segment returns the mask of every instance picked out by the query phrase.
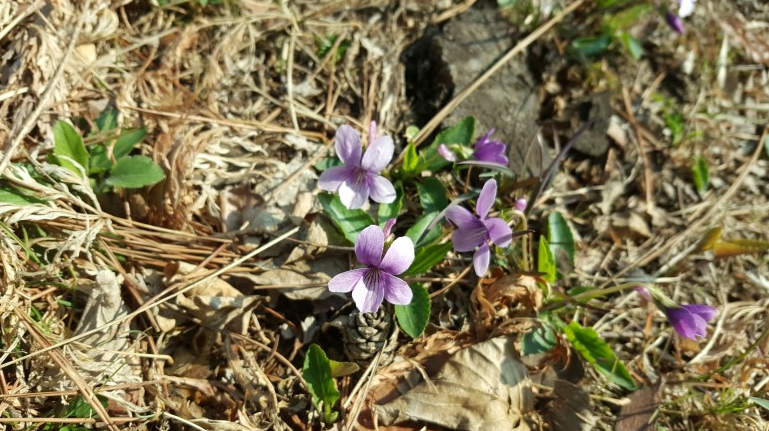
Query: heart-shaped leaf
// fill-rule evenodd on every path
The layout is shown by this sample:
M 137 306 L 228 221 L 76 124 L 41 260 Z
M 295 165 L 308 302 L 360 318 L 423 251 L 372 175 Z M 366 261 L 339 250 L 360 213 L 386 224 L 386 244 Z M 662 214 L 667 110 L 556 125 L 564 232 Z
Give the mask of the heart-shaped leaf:
M 636 386 L 635 382 L 627 370 L 624 365 L 614 353 L 608 343 L 602 339 L 594 329 L 590 328 L 585 328 L 573 321 L 568 325 L 563 328 L 564 333 L 569 341 L 585 360 L 589 363 L 609 380 L 619 386 L 628 390 L 635 390 Z
M 367 227 L 375 224 L 373 219 L 365 211 L 358 209 L 347 209 L 341 201 L 338 196 L 326 193 L 320 193 L 318 196 L 325 213 L 339 229 L 344 235 L 347 240 L 354 244 L 357 237 L 360 232 Z
M 395 312 L 399 325 L 407 334 L 413 338 L 417 338 L 423 333 L 429 319 L 430 313 L 430 299 L 427 291 L 420 283 L 415 283 L 410 285 L 413 295 L 411 303 L 407 305 L 395 305 Z
M 145 156 L 133 156 L 131 157 L 125 157 L 117 161 L 106 181 L 110 185 L 117 187 L 128 188 L 139 188 L 155 184 L 165 178 L 163 170 L 149 158 Z

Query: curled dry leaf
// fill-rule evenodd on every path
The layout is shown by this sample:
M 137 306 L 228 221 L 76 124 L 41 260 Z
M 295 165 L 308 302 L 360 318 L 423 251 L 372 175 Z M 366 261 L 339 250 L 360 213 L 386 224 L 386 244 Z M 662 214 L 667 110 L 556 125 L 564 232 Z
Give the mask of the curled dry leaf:
M 480 340 L 499 333 L 524 332 L 531 328 L 531 320 L 542 305 L 543 296 L 535 278 L 523 275 L 510 275 L 499 278 L 490 285 L 479 284 L 473 292 L 472 301 L 474 312 L 474 322 L 476 333 Z
M 452 429 L 475 431 L 522 431 L 531 429 L 523 417 L 533 408 L 533 396 L 525 367 L 519 360 L 513 345 L 513 337 L 499 337 L 473 345 L 456 353 L 447 361 L 436 375 L 419 382 L 398 398 L 386 404 L 374 406 L 380 423 L 387 425 L 408 420 L 425 421 Z

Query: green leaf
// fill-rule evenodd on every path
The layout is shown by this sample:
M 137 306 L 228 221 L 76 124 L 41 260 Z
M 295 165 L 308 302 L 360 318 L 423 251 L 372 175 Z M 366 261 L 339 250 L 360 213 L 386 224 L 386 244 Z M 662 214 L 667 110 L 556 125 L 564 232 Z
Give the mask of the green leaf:
M 603 53 L 608 49 L 611 42 L 611 36 L 608 34 L 602 34 L 598 36 L 583 37 L 574 40 L 571 45 L 571 49 L 580 57 L 588 57 L 598 55 Z
M 316 407 L 322 402 L 326 419 L 333 419 L 333 407 L 340 396 L 340 394 L 333 379 L 329 360 L 323 350 L 316 344 L 312 344 L 309 349 L 305 358 L 303 368 L 303 376 L 306 381 Z
M 694 164 L 692 167 L 693 181 L 698 193 L 702 195 L 706 192 L 709 184 L 709 166 L 707 160 L 701 156 L 696 156 Z
M 314 165 L 315 169 L 322 172 L 333 167 L 340 166 L 344 164 L 336 157 L 326 157 L 318 162 Z
M 435 172 L 451 163 L 437 153 L 437 149 L 440 144 L 447 144 L 445 145 L 456 144 L 469 146 L 472 141 L 475 130 L 475 118 L 471 116 L 462 119 L 455 125 L 440 132 L 429 147 L 420 152 L 420 163 L 416 170 L 418 172 L 426 170 Z
M 521 350 L 523 355 L 536 354 L 544 353 L 552 349 L 556 344 L 555 334 L 549 326 L 545 325 L 534 329 L 531 331 L 526 333 L 522 338 Z
M 619 38 L 625 47 L 626 49 L 635 60 L 639 60 L 643 54 L 643 49 L 641 44 L 639 40 L 632 36 L 627 32 L 622 32 Z
M 96 120 L 96 125 L 99 131 L 103 133 L 117 128 L 118 124 L 117 120 L 118 116 L 118 111 L 111 108 L 106 108 L 100 115 Z
M 146 131 L 143 127 L 136 129 L 125 129 L 121 130 L 121 135 L 116 138 L 112 149 L 112 153 L 115 160 L 119 160 L 127 156 L 133 149 L 137 145 L 141 142 L 146 135 Z M 107 145 L 100 144 L 93 147 L 91 151 L 91 173 L 102 173 L 112 168 L 114 163 L 107 153 Z
M 54 160 L 58 165 L 66 168 L 79 175 L 81 171 L 70 159 L 80 165 L 82 169 L 87 171 L 89 156 L 81 136 L 69 123 L 60 120 L 56 122 L 53 130 L 54 136 Z
M 419 158 L 417 154 L 416 147 L 413 143 L 409 143 L 406 148 L 404 155 L 403 164 L 403 171 L 408 174 L 416 173 L 415 171 L 419 163 Z
M 38 203 L 42 203 L 46 201 L 28 195 L 17 189 L 9 185 L 0 185 L 0 203 L 4 203 L 22 206 Z
M 768 411 L 769 411 L 769 400 L 757 397 L 749 397 L 750 401 Z
M 604 14 L 604 21 L 607 27 L 605 33 L 613 34 L 618 31 L 625 30 L 637 24 L 639 20 L 647 16 L 654 11 L 654 6 L 650 3 L 644 3 L 646 2 L 623 9 L 615 14 Z
M 145 156 L 133 156 L 129 157 L 125 157 L 117 161 L 106 181 L 111 186 L 126 188 L 139 188 L 155 184 L 165 178 L 163 170 L 149 158 Z
M 452 243 L 448 242 L 441 244 L 435 244 L 417 248 L 415 252 L 415 257 L 413 262 L 407 271 L 402 274 L 402 276 L 409 276 L 420 275 L 426 273 L 435 265 L 442 261 L 448 252 L 452 247 Z
M 556 268 L 555 261 L 547 240 L 544 236 L 540 236 L 538 251 L 538 272 L 544 273 L 543 277 L 547 282 L 554 283 L 556 276 Z
M 572 321 L 569 325 L 563 328 L 564 333 L 569 341 L 582 357 L 609 380 L 619 386 L 628 390 L 635 390 L 636 386 L 635 382 L 623 364 L 617 357 L 606 342 L 591 328 L 584 328 L 575 321 Z
M 413 297 L 411 303 L 407 305 L 395 305 L 395 312 L 399 325 L 407 334 L 413 338 L 419 337 L 424 331 L 428 322 L 430 314 L 430 298 L 426 289 L 420 283 L 414 283 L 409 285 L 413 293 Z
M 547 238 L 551 252 L 554 258 L 558 259 L 559 254 L 565 254 L 568 258 L 570 264 L 574 265 L 575 245 L 574 238 L 567 222 L 561 213 L 554 212 L 548 215 L 548 231 Z
M 329 360 L 329 364 L 330 368 L 331 376 L 335 378 L 353 374 L 359 370 L 359 366 L 353 362 L 342 362 L 331 360 Z
M 425 213 L 440 212 L 447 207 L 449 203 L 446 190 L 442 183 L 434 177 L 428 177 L 421 183 L 417 184 L 418 193 L 421 205 Z
M 326 193 L 320 193 L 318 196 L 325 213 L 340 230 L 344 235 L 347 240 L 354 244 L 357 237 L 360 232 L 367 227 L 375 224 L 374 220 L 365 211 L 358 209 L 347 209 L 341 201 L 338 196 Z
M 381 203 L 378 208 L 377 218 L 380 227 L 384 228 L 386 222 L 391 219 L 397 219 L 403 204 L 404 192 L 402 184 L 397 181 L 394 185 L 396 192 L 396 199 L 391 203 L 387 204 Z
M 426 233 L 428 228 L 439 214 L 438 212 L 433 212 L 424 215 L 417 220 L 407 231 L 405 235 L 411 239 L 417 247 L 426 244 L 428 244 L 436 239 L 440 236 L 440 226 L 436 226 Z

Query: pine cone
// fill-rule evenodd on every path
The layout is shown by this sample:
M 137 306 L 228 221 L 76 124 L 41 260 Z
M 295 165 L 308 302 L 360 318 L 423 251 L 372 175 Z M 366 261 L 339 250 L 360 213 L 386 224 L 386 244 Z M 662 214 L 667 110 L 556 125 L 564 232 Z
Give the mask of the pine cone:
M 396 346 L 397 332 L 392 330 L 392 316 L 383 309 L 375 313 L 362 313 L 355 311 L 347 316 L 341 316 L 332 323 L 342 330 L 344 341 L 344 348 L 348 358 L 361 365 L 367 364 L 376 357 L 379 351 L 384 349 L 380 364 L 385 363 L 390 357 Z

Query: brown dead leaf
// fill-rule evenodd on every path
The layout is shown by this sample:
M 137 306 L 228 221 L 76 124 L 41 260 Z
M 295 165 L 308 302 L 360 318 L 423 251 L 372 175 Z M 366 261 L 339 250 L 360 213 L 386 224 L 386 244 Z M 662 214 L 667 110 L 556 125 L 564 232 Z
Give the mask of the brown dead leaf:
M 543 415 L 550 424 L 554 431 L 591 431 L 595 429 L 597 421 L 591 410 L 589 395 L 578 386 L 567 381 L 561 380 L 556 380 L 554 387 L 554 393 L 555 399 L 546 405 L 543 411 Z
M 654 424 L 651 420 L 658 404 L 660 385 L 654 385 L 637 390 L 628 396 L 631 402 L 622 407 L 613 431 L 644 431 L 654 429 Z
M 525 366 L 519 361 L 513 345 L 513 337 L 498 337 L 461 350 L 452 356 L 435 376 L 422 381 L 400 397 L 384 405 L 374 406 L 381 422 L 386 425 L 408 420 L 425 421 L 453 429 L 475 431 L 530 430 L 523 416 L 533 408 L 533 398 Z
M 473 291 L 472 300 L 475 318 L 474 318 L 476 334 L 479 339 L 486 339 L 489 335 L 493 336 L 501 332 L 507 333 L 514 332 L 526 332 L 531 326 L 530 318 L 534 317 L 537 311 L 542 305 L 543 296 L 535 278 L 524 275 L 510 275 L 499 278 L 489 285 L 479 284 Z

